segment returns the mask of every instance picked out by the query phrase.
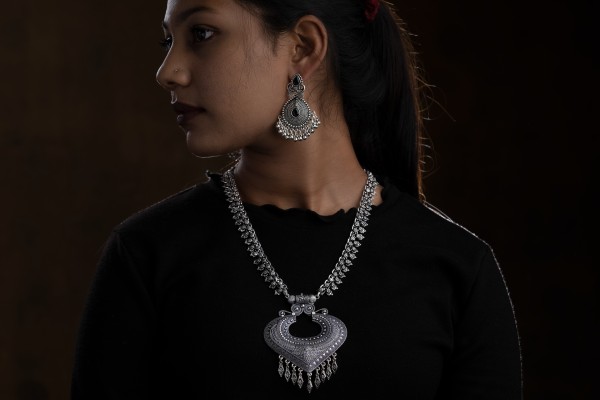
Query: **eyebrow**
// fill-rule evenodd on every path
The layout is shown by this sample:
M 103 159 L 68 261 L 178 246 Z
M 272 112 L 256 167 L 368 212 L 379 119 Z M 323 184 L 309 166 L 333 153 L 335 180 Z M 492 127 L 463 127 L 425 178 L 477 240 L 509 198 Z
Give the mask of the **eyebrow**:
M 180 24 L 184 22 L 188 18 L 192 15 L 199 12 L 203 12 L 216 13 L 216 9 L 206 6 L 197 6 L 183 11 L 177 15 L 174 19 L 175 24 Z M 162 25 L 163 28 L 167 29 L 167 22 L 163 20 Z

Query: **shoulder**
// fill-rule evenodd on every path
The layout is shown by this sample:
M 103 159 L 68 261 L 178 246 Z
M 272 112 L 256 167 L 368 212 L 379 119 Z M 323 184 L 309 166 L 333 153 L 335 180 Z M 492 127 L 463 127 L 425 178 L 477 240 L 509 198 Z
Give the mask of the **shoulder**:
M 172 194 L 132 214 L 114 226 L 103 247 L 102 269 L 119 270 L 120 266 L 127 264 L 129 269 L 142 276 L 148 286 L 152 286 L 155 278 L 161 280 L 170 274 L 185 268 L 191 260 L 196 260 L 200 254 L 208 249 L 215 252 L 219 247 L 218 238 L 231 229 L 233 222 L 220 183 L 211 178 Z
M 215 181 L 214 177 L 207 176 L 207 180 L 186 188 L 140 210 L 132 214 L 115 226 L 113 230 L 124 236 L 139 235 L 148 236 L 152 235 L 161 236 L 172 234 L 179 236 L 178 232 L 182 232 L 202 226 L 210 225 L 214 219 L 219 217 L 219 213 L 215 213 L 215 210 L 219 210 L 224 208 L 222 204 L 224 198 L 219 188 L 220 183 Z
M 387 239 L 397 246 L 418 248 L 429 253 L 443 255 L 469 264 L 478 263 L 485 257 L 493 253 L 490 245 L 474 232 L 457 222 L 439 208 L 427 201 L 422 202 L 404 192 L 400 192 L 387 212 L 386 223 L 390 237 Z
M 467 246 L 471 245 L 482 248 L 488 248 L 489 246 L 478 234 L 457 222 L 439 208 L 428 202 L 425 201 L 420 204 L 421 211 L 425 216 L 427 223 L 440 234 L 440 240 L 449 240 L 453 238 Z
M 504 278 L 492 246 L 471 230 L 457 222 L 439 208 L 429 202 L 422 202 L 402 191 L 396 198 L 394 203 L 389 205 L 386 213 L 377 219 L 378 226 L 370 230 L 372 239 L 376 235 L 377 248 L 387 260 L 391 260 L 405 266 L 410 265 L 413 272 L 429 274 L 435 270 L 440 281 L 451 285 L 460 304 L 466 304 L 469 294 L 478 281 L 489 281 L 502 288 Z

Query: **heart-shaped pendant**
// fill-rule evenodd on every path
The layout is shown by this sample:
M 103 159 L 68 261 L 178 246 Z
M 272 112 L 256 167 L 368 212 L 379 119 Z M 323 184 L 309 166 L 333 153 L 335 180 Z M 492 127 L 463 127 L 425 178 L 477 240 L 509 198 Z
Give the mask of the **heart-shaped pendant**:
M 281 310 L 279 316 L 268 323 L 264 331 L 265 342 L 280 356 L 279 372 L 282 377 L 285 371 L 286 381 L 291 377 L 293 383 L 301 387 L 304 381 L 301 373 L 306 371 L 307 379 L 307 389 L 311 391 L 313 384 L 311 380 L 312 372 L 317 370 L 314 384 L 318 387 L 323 380 L 330 378 L 332 373 L 336 371 L 337 367 L 335 353 L 347 339 L 347 330 L 345 325 L 340 319 L 328 314 L 327 308 L 316 311 L 313 303 L 294 303 L 291 308 L 291 313 Z M 289 331 L 291 325 L 296 322 L 296 316 L 303 312 L 312 316 L 312 321 L 320 325 L 321 329 L 319 334 L 309 337 L 295 337 Z M 282 361 L 286 362 L 286 369 L 283 368 Z M 293 364 L 290 372 L 289 363 Z

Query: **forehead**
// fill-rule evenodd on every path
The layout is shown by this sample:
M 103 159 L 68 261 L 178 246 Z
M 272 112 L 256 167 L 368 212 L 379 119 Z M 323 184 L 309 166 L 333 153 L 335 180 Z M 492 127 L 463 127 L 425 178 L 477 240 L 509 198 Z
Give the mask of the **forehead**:
M 236 1 L 232 0 L 168 0 L 164 20 L 164 26 L 175 26 L 183 22 L 192 15 L 199 14 L 208 15 L 216 17 L 233 19 L 238 18 L 242 18 L 246 12 Z

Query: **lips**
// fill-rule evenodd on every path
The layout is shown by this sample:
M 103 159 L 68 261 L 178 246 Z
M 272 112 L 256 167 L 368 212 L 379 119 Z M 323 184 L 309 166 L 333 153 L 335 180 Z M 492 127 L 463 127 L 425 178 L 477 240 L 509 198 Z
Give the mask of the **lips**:
M 199 114 L 206 111 L 204 108 L 191 105 L 181 102 L 176 102 L 172 104 L 174 110 L 177 115 L 177 122 L 179 125 L 183 125 L 190 121 L 194 117 Z

